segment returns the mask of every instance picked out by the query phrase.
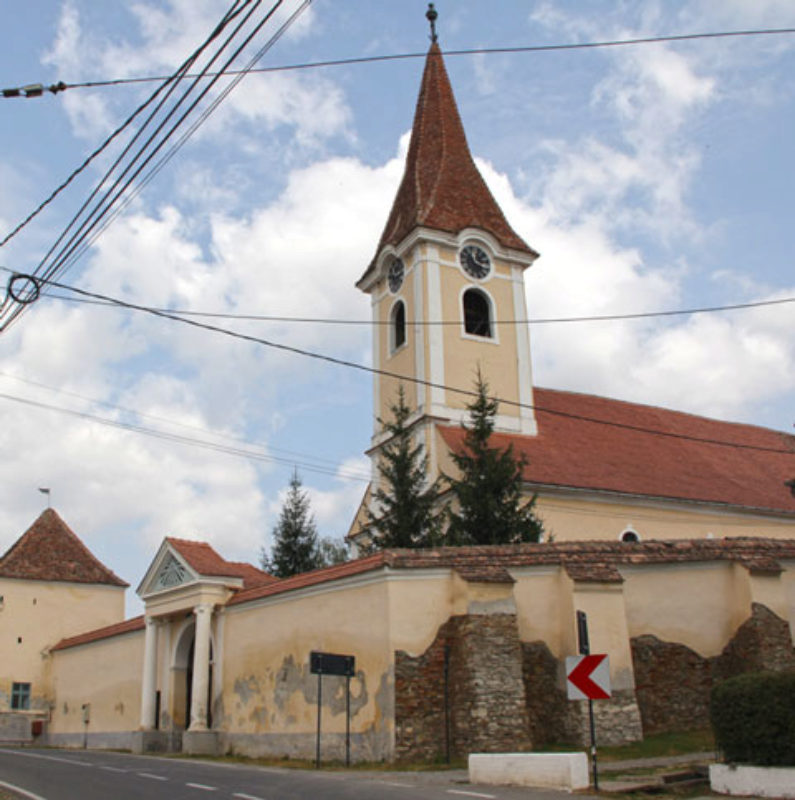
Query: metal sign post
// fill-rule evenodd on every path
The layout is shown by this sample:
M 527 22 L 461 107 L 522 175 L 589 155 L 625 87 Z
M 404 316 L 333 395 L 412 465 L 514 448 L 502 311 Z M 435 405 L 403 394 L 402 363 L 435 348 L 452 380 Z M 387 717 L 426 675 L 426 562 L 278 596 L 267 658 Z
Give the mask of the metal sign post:
M 350 766 L 350 679 L 355 675 L 355 657 L 351 655 L 342 655 L 315 651 L 311 651 L 310 656 L 310 674 L 318 674 L 318 690 L 316 748 L 316 768 L 320 768 L 321 760 L 321 730 L 322 708 L 322 675 L 328 675 L 344 676 L 346 680 L 346 766 Z
M 586 613 L 577 610 L 578 648 L 581 656 L 566 658 L 567 694 L 570 700 L 588 699 L 588 703 L 594 790 L 599 790 L 596 734 L 593 704 L 593 699 L 609 699 L 611 695 L 609 663 L 609 657 L 604 654 L 590 654 L 590 648 Z

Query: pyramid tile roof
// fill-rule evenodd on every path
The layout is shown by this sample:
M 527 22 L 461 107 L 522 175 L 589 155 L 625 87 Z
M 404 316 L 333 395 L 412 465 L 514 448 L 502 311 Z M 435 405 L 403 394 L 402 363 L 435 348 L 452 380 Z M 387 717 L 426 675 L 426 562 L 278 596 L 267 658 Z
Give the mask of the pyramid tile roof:
M 231 577 L 243 579 L 244 589 L 278 582 L 279 579 L 267 573 L 248 563 L 227 561 L 215 551 L 211 545 L 205 542 L 169 537 L 166 540 L 198 574 L 210 577 Z
M 378 254 L 386 244 L 395 246 L 415 228 L 422 226 L 455 234 L 468 227 L 480 228 L 492 234 L 503 246 L 532 255 L 538 256 L 510 226 L 473 161 L 440 49 L 437 43 L 433 43 L 428 53 L 418 98 L 404 174 L 377 249 Z M 375 269 L 375 258 L 361 279 Z
M 129 585 L 101 563 L 53 509 L 46 509 L 0 559 L 0 577 L 46 581 L 57 581 L 108 585 L 124 587 Z
M 534 392 L 538 433 L 536 437 L 494 433 L 492 443 L 500 448 L 512 445 L 516 454 L 526 457 L 525 480 L 538 487 L 560 487 L 720 505 L 795 516 L 795 497 L 787 482 L 795 478 L 795 435 L 750 425 L 726 422 L 661 408 L 579 393 L 536 388 Z M 455 451 L 461 447 L 465 431 L 453 426 L 439 428 L 446 445 Z

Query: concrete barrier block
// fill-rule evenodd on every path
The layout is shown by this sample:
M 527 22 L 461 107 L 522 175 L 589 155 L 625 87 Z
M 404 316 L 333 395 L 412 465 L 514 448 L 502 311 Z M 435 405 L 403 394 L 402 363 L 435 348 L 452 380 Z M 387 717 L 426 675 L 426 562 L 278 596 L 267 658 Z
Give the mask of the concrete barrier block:
M 769 798 L 795 798 L 795 768 L 785 767 L 766 767 L 720 764 L 712 764 L 709 769 L 711 790 L 719 793 L 736 796 L 751 796 Z
M 589 784 L 588 758 L 584 752 L 575 753 L 518 753 L 496 754 L 469 754 L 469 779 L 471 783 L 498 785 L 528 786 L 559 789 L 571 791 L 588 788 Z

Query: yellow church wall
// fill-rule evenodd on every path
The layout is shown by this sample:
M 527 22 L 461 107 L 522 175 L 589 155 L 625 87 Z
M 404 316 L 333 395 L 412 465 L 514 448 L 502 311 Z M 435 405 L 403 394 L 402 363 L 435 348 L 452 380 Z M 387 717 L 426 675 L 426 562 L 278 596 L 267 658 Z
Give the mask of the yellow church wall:
M 696 508 L 687 508 L 675 501 L 648 501 L 640 505 L 618 498 L 614 500 L 582 498 L 571 495 L 546 493 L 543 489 L 538 493 L 537 512 L 544 523 L 546 536 L 560 542 L 572 540 L 595 539 L 619 540 L 622 532 L 629 528 L 636 531 L 642 541 L 687 538 L 714 538 L 746 536 L 780 538 L 795 538 L 795 521 L 779 519 L 771 516 L 739 511 L 711 509 L 707 506 Z
M 513 400 L 519 399 L 516 339 L 510 326 L 500 325 L 501 318 L 513 310 L 513 286 L 511 280 L 504 276 L 505 268 L 496 262 L 492 278 L 476 283 L 466 278 L 457 265 L 457 252 L 451 251 L 442 254 L 442 315 L 444 320 L 461 320 L 461 325 L 446 325 L 443 329 L 445 385 L 473 391 L 478 367 L 489 384 L 490 394 Z M 473 286 L 480 289 L 490 296 L 496 324 L 491 338 L 464 335 L 461 303 L 463 290 Z M 449 407 L 464 409 L 472 398 L 456 392 L 446 392 L 446 403 Z M 504 403 L 500 408 L 500 414 L 507 417 L 518 416 L 519 408 Z
M 612 690 L 626 690 L 634 688 L 634 676 L 629 638 L 628 613 L 623 584 L 607 583 L 577 583 L 574 586 L 572 598 L 575 613 L 579 609 L 587 614 L 590 649 L 593 654 L 605 654 L 609 655 Z M 578 651 L 576 639 L 576 616 L 572 615 L 567 627 L 570 632 L 569 637 L 568 655 L 576 655 Z
M 127 732 L 139 728 L 144 635 L 141 630 L 53 652 L 54 702 L 48 733 L 62 737 L 64 743 L 69 743 L 69 735 L 87 734 L 94 738 L 100 735 Z M 89 704 L 87 726 L 84 720 L 84 704 Z
M 741 569 L 746 573 L 745 577 L 748 584 L 748 594 L 750 603 L 757 603 L 763 605 L 785 620 L 790 620 L 791 616 L 785 583 L 781 574 L 749 572 L 739 565 L 735 565 L 735 570 L 739 573 Z M 738 573 L 738 580 L 742 579 Z
M 379 318 L 385 321 L 379 341 L 379 356 L 381 367 L 386 371 L 400 375 L 414 376 L 415 372 L 417 342 L 414 326 L 409 323 L 415 317 L 415 308 L 412 288 L 417 276 L 417 272 L 410 272 L 402 289 L 396 297 L 386 292 L 380 302 L 381 307 Z M 391 406 L 397 402 L 400 383 L 400 379 L 382 375 L 380 379 L 380 406 L 379 415 L 381 419 L 391 420 Z M 400 347 L 393 350 L 391 346 L 391 326 L 385 323 L 391 320 L 390 314 L 398 300 L 402 300 L 405 306 L 406 316 L 406 342 Z M 407 405 L 412 408 L 417 408 L 419 388 L 414 382 L 403 381 Z
M 0 582 L 0 650 L 2 657 L 0 664 L 0 711 L 10 709 L 12 683 L 31 683 L 31 710 L 47 709 L 51 695 L 50 662 L 47 650 L 62 639 L 88 630 L 116 623 L 124 618 L 124 588 L 103 585 L 40 581 L 2 578 Z
M 313 735 L 317 722 L 317 676 L 310 673 L 310 652 L 315 650 L 356 656 L 356 676 L 351 680 L 352 732 L 357 733 L 376 733 L 391 737 L 391 719 L 381 710 L 390 707 L 393 688 L 390 671 L 388 594 L 383 580 L 360 585 L 309 592 L 303 596 L 278 597 L 248 605 L 228 608 L 225 615 L 222 693 L 224 699 L 221 718 L 216 723 L 224 730 L 238 735 L 278 733 L 282 735 L 286 754 L 290 752 L 290 738 Z M 342 733 L 345 729 L 344 678 L 324 677 L 322 726 L 325 733 Z M 237 752 L 246 752 L 246 738 L 241 738 L 233 745 Z M 252 747 L 259 747 L 262 743 L 252 742 Z
M 781 582 L 782 592 L 787 611 L 787 618 L 789 621 L 791 634 L 795 642 L 795 562 L 790 562 L 785 564 L 786 568 L 781 577 Z
M 751 612 L 746 569 L 729 563 L 671 564 L 652 567 L 626 567 L 621 570 L 625 578 L 625 594 L 627 598 L 627 615 L 630 637 L 651 634 L 662 640 L 684 644 L 704 657 L 717 656 Z
M 568 632 L 562 622 L 574 614 L 571 595 L 571 582 L 559 567 L 552 568 L 512 569 L 511 574 L 516 580 L 514 587 L 514 594 L 517 610 L 517 618 L 520 640 L 527 642 L 542 641 L 546 643 L 553 655 L 558 658 L 568 654 Z
M 409 655 L 415 657 L 425 652 L 435 639 L 439 629 L 453 614 L 466 614 L 469 596 L 462 580 L 448 570 L 434 572 L 390 579 L 387 584 L 389 608 L 389 650 L 404 650 Z

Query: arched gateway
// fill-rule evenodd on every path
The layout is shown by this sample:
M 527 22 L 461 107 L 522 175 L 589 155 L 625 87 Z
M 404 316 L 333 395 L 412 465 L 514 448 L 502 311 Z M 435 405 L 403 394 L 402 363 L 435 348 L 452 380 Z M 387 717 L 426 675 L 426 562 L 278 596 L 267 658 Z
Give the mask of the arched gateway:
M 168 538 L 165 539 L 137 591 L 145 605 L 145 633 L 142 678 L 140 724 L 134 744 L 138 751 L 181 749 L 189 753 L 211 753 L 217 750 L 217 734 L 213 729 L 213 704 L 220 695 L 221 675 L 218 669 L 213 670 L 213 654 L 221 655 L 224 606 L 234 593 L 250 583 L 275 580 L 250 565 L 232 563 L 223 559 L 206 543 Z

